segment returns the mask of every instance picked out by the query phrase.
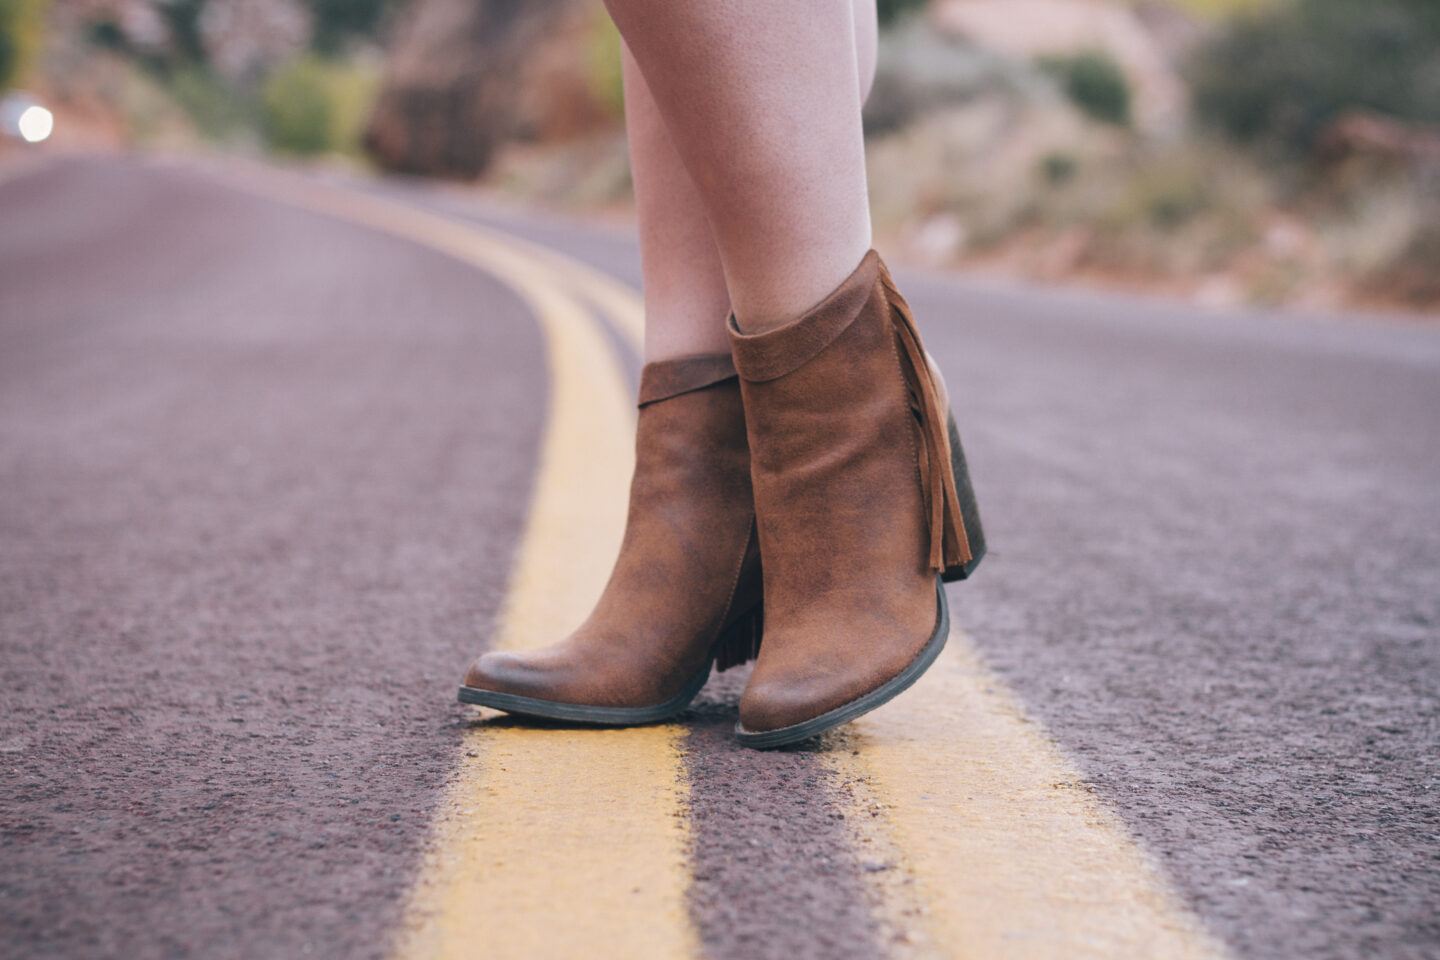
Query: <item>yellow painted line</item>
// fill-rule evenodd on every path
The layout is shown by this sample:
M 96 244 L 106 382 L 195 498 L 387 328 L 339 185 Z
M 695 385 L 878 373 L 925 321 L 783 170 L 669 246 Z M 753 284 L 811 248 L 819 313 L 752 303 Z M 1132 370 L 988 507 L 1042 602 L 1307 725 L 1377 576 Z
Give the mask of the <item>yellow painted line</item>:
M 429 850 L 398 940 L 398 958 L 691 957 L 699 952 L 684 898 L 689 885 L 682 727 L 660 726 L 624 730 L 534 729 L 502 722 L 480 724 L 467 732 L 458 771 L 431 832 Z M 373 197 L 273 174 L 251 173 L 237 184 L 266 196 L 347 220 L 439 250 L 501 278 L 522 297 L 544 330 L 550 370 L 550 411 L 533 498 L 494 646 L 519 650 L 557 640 L 586 616 L 605 582 L 622 534 L 633 455 L 633 404 L 608 344 L 587 310 L 570 293 L 588 281 L 558 257 L 538 258 L 498 235 Z
M 992 960 L 1221 958 L 1225 951 L 1175 898 L 1162 874 L 1114 814 L 1083 787 L 1083 776 L 994 674 L 984 666 L 959 628 L 953 628 L 946 651 L 914 689 L 850 726 L 822 756 L 850 789 L 853 810 L 848 819 L 865 860 L 894 861 L 897 869 L 870 874 L 880 906 L 878 920 L 894 956 L 944 956 Z
M 644 330 L 644 312 L 643 301 L 629 285 L 592 266 L 565 256 L 549 248 L 505 233 L 506 241 L 516 249 L 560 271 L 572 285 L 572 291 L 606 314 L 609 320 L 639 356 L 643 356 Z M 449 191 L 450 196 L 465 197 L 463 190 Z
M 555 271 L 569 286 L 572 292 L 603 312 L 637 355 L 643 355 L 644 333 L 644 312 L 643 301 L 634 289 L 601 270 L 563 255 L 552 249 L 509 234 L 497 233 L 492 236 L 502 237 L 507 245 Z

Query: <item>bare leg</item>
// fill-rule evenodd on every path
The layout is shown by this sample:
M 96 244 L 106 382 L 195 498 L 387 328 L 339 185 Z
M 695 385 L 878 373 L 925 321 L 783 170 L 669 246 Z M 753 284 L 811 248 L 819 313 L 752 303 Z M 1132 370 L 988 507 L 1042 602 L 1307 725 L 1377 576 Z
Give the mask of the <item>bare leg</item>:
M 645 363 L 689 355 L 727 352 L 729 348 L 724 326 L 730 303 L 720 258 L 699 192 L 676 151 L 657 107 L 628 49 L 622 46 L 627 134 L 639 230 L 645 313 Z
M 874 69 L 875 17 L 873 0 L 787 7 L 762 0 L 689 0 L 682 4 L 608 0 L 611 11 L 627 40 L 625 56 L 626 107 L 640 229 L 647 316 L 646 360 L 727 349 L 721 319 L 732 302 L 745 330 L 760 330 L 785 321 L 821 299 L 851 272 L 871 243 L 859 111 Z

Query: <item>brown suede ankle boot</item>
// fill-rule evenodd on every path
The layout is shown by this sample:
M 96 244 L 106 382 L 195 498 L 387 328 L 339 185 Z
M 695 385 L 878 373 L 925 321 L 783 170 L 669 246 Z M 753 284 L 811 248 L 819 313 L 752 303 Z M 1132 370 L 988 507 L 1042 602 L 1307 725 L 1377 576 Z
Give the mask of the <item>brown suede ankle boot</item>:
M 468 671 L 458 699 L 518 714 L 613 725 L 657 722 L 681 712 L 703 686 L 715 659 L 721 670 L 753 658 L 759 642 L 761 579 L 743 406 L 732 360 L 723 354 L 682 358 L 647 364 L 641 378 L 635 464 L 625 536 L 608 584 L 591 616 L 563 642 L 537 651 L 485 653 Z
M 804 316 L 778 329 L 755 335 L 741 334 L 732 319 L 729 332 L 745 405 L 764 581 L 764 640 L 740 705 L 739 742 L 768 748 L 805 739 L 868 712 L 909 687 L 940 653 L 948 633 L 948 614 L 942 581 L 967 577 L 983 555 L 984 543 L 974 499 L 943 383 L 921 346 L 910 311 L 873 249 L 840 287 Z

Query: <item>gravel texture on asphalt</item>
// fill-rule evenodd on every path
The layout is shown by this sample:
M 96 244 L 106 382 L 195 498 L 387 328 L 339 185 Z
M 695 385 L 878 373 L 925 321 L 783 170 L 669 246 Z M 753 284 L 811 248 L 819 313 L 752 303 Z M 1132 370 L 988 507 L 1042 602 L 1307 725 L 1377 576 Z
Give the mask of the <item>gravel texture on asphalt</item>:
M 834 777 L 815 756 L 817 741 L 767 753 L 739 746 L 735 739 L 736 704 L 751 669 L 747 666 L 713 676 L 685 719 L 689 728 L 687 768 L 691 784 L 690 811 L 693 840 L 691 906 L 707 956 L 715 960 L 790 960 L 797 957 L 822 957 L 828 960 L 876 960 L 883 957 L 851 835 L 844 829 L 846 813 Z
M 547 393 L 539 330 L 506 288 L 469 267 L 405 243 L 129 161 L 72 161 L 0 186 L 0 687 L 0 925 L 7 957 L 383 957 L 469 712 L 453 703 L 455 682 L 491 627 L 526 507 Z

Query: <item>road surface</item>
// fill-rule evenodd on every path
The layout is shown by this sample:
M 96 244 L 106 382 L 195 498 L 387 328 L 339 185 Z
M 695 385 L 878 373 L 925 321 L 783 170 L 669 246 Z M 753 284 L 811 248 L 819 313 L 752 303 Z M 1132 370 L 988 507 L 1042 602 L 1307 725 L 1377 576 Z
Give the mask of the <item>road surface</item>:
M 738 749 L 728 734 L 744 672 L 719 676 L 680 724 L 638 731 L 581 731 L 519 725 L 452 702 L 465 662 L 487 645 L 536 643 L 587 603 L 615 531 L 635 355 L 637 256 L 633 237 L 410 184 L 355 182 L 256 169 L 94 158 L 53 160 L 0 184 L 0 941 L 5 957 L 592 956 L 816 957 L 1025 956 L 1440 957 L 1440 325 L 1208 312 L 1161 303 L 902 272 L 901 282 L 952 388 L 993 551 L 974 581 L 952 586 L 955 654 L 905 698 L 818 744 L 764 755 Z M 586 491 L 604 491 L 592 529 L 569 526 Z M 582 449 L 603 453 L 583 478 L 564 465 Z

